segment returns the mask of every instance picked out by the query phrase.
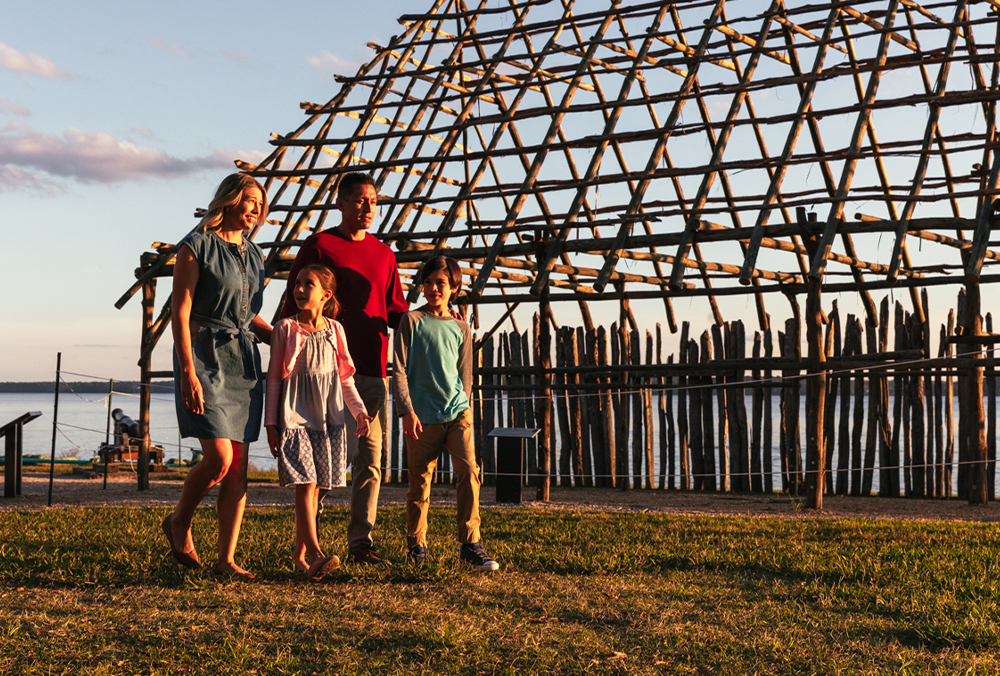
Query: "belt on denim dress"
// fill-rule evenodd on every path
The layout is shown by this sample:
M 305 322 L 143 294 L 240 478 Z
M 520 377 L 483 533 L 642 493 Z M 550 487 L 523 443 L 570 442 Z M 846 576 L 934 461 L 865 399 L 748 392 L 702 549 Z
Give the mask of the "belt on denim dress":
M 262 376 L 257 369 L 254 358 L 254 346 L 259 340 L 249 327 L 241 328 L 230 322 L 207 317 L 192 315 L 190 321 L 192 328 L 196 328 L 200 331 L 205 330 L 211 331 L 214 337 L 227 336 L 238 341 L 244 368 L 244 377 L 258 381 Z

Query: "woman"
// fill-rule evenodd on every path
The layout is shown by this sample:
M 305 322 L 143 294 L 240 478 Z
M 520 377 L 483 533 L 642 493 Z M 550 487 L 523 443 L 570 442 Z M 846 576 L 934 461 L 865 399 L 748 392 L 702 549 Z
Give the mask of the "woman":
M 262 186 L 246 174 L 232 174 L 222 181 L 199 227 L 180 242 L 173 274 L 172 317 L 176 411 L 182 436 L 199 438 L 204 458 L 187 475 L 176 510 L 162 521 L 162 527 L 177 562 L 189 568 L 202 567 L 190 533 L 194 510 L 212 487 L 221 482 L 217 505 L 219 531 L 217 572 L 252 581 L 254 575 L 234 563 L 234 555 L 246 500 L 248 445 L 258 438 L 261 422 L 264 384 L 257 339 L 269 343 L 271 328 L 259 315 L 264 287 L 263 255 L 260 248 L 243 236 L 267 218 L 266 196 Z

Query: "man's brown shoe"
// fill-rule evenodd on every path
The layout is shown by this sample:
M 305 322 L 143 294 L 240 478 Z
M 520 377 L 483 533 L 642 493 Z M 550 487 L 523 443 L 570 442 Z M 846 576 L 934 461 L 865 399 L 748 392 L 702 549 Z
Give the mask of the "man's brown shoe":
M 349 553 L 348 557 L 348 561 L 356 564 L 379 565 L 384 565 L 389 566 L 388 561 L 381 559 L 373 549 L 360 549 Z

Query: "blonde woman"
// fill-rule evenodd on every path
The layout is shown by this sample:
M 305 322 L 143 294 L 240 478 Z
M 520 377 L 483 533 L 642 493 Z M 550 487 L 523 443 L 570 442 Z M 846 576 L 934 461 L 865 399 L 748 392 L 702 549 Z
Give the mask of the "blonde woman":
M 270 342 L 271 327 L 259 316 L 264 286 L 264 259 L 260 248 L 243 236 L 265 220 L 267 212 L 266 195 L 261 185 L 247 174 L 232 174 L 222 181 L 199 227 L 180 241 L 173 277 L 172 320 L 176 411 L 182 436 L 199 438 L 204 458 L 188 472 L 177 508 L 163 520 L 162 527 L 176 562 L 191 569 L 202 567 L 191 536 L 191 524 L 196 507 L 211 488 L 220 483 L 217 506 L 219 531 L 217 573 L 251 581 L 255 576 L 235 563 L 234 556 L 246 500 L 248 447 L 260 433 L 264 388 L 264 375 L 256 342 Z

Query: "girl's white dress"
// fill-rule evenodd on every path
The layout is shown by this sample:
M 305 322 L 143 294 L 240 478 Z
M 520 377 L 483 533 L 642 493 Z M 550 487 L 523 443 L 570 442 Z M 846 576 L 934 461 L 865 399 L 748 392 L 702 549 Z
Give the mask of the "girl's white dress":
M 362 405 L 353 382 L 354 365 L 347 353 L 342 327 L 334 320 L 327 320 L 327 329 L 312 333 L 305 331 L 293 317 L 278 322 L 272 335 L 271 367 L 268 374 L 266 424 L 279 424 L 280 444 L 278 454 L 279 482 L 283 485 L 315 483 L 320 489 L 346 485 L 346 460 L 345 394 L 352 410 Z M 272 381 L 272 374 L 281 376 L 279 388 Z

